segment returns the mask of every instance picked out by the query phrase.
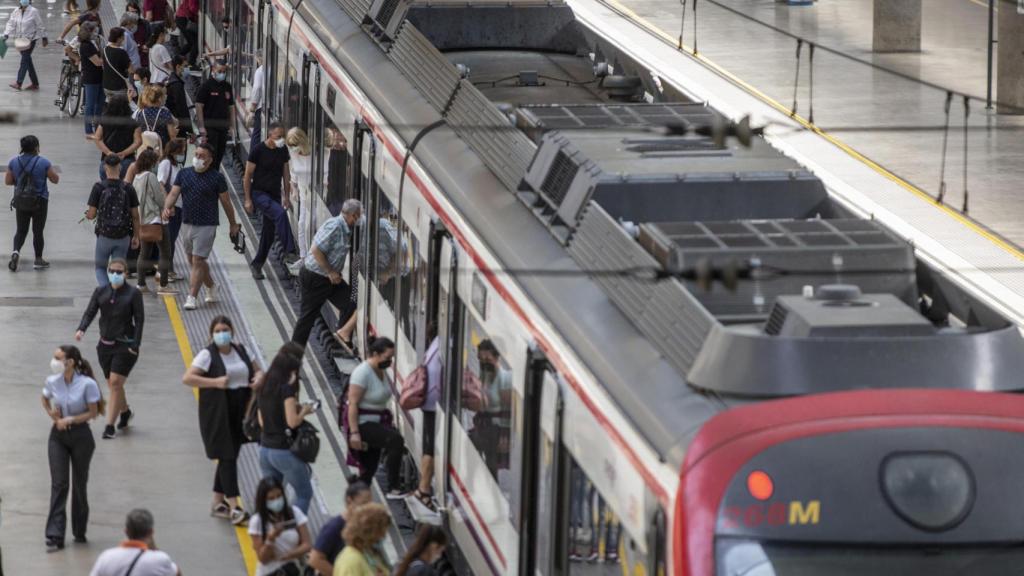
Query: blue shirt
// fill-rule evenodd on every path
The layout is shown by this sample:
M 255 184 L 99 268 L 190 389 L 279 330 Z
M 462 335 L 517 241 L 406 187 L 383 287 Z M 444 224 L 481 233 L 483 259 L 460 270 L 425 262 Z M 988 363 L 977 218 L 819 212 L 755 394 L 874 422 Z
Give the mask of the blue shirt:
M 42 394 L 50 401 L 53 406 L 60 409 L 62 417 L 72 417 L 89 412 L 89 404 L 98 403 L 101 397 L 99 388 L 95 380 L 76 371 L 70 384 L 65 382 L 63 373 L 54 375 L 47 378 Z
M 123 47 L 128 54 L 133 69 L 137 69 L 141 67 L 141 63 L 138 45 L 133 37 L 133 33 L 125 29 L 124 42 Z
M 38 195 L 43 198 L 48 198 L 47 174 L 51 166 L 51 162 L 42 156 L 22 154 L 11 159 L 8 164 L 8 169 L 14 177 L 16 185 L 21 174 L 23 168 L 29 170 L 33 178 Z
M 180 170 L 173 185 L 180 187 L 183 209 L 183 223 L 196 226 L 219 226 L 219 197 L 221 193 L 227 192 L 227 181 L 219 171 L 208 169 L 201 173 L 190 167 Z
M 322 553 L 330 564 L 333 565 L 337 557 L 345 546 L 347 544 L 341 534 L 346 525 L 345 519 L 339 515 L 329 521 L 324 525 L 316 539 L 313 549 Z
M 314 238 L 313 243 L 325 256 L 332 269 L 340 273 L 344 266 L 345 260 L 349 251 L 349 242 L 350 230 L 342 215 L 339 215 L 326 221 L 318 230 Z M 305 258 L 304 265 L 307 270 L 325 276 L 329 274 L 322 269 L 310 251 Z

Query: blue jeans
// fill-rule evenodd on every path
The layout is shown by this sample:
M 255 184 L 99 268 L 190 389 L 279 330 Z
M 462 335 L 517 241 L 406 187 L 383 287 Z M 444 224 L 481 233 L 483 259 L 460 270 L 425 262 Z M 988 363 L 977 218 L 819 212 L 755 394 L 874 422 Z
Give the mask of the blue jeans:
M 259 450 L 261 472 L 263 477 L 271 477 L 291 485 L 296 495 L 295 506 L 307 513 L 312 499 L 313 493 L 311 481 L 311 471 L 308 465 L 299 459 L 287 449 L 274 449 L 261 446 Z
M 101 84 L 84 84 L 84 116 L 85 132 L 88 136 L 94 133 L 95 127 L 98 122 L 105 104 L 105 94 Z
M 279 240 L 284 254 L 296 253 L 296 246 L 287 211 L 282 206 L 279 199 L 275 199 L 269 194 L 253 189 L 252 194 L 253 205 L 262 213 L 262 225 L 259 246 L 257 252 L 253 257 L 252 266 L 257 268 L 263 265 L 267 259 L 275 239 Z
M 107 267 L 111 258 L 125 258 L 130 247 L 131 240 L 131 236 L 127 236 L 123 238 L 117 239 L 108 238 L 101 235 L 97 235 L 95 251 L 95 269 L 97 282 L 99 286 L 105 286 L 109 284 L 107 273 Z
M 119 177 L 123 179 L 128 169 L 135 160 L 135 157 L 128 157 L 121 160 L 120 173 Z M 99 177 L 101 182 L 106 181 L 106 174 L 102 157 L 99 167 Z
M 21 57 L 19 69 L 17 73 L 17 84 L 21 86 L 27 73 L 33 85 L 38 86 L 39 82 L 32 59 L 32 54 L 37 41 L 32 40 L 28 49 L 21 52 Z

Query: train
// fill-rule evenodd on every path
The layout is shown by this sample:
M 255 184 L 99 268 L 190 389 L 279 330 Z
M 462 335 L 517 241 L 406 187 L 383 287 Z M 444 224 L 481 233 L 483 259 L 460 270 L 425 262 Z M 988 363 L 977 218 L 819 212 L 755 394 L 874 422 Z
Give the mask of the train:
M 366 206 L 365 255 L 349 272 L 358 285 L 358 337 L 388 336 L 398 344 L 392 376 L 396 391 L 424 357 L 428 325 L 437 326 L 445 390 L 438 411 L 435 491 L 460 573 L 529 575 L 610 574 L 694 576 L 824 574 L 1006 574 L 1020 569 L 1024 516 L 1015 473 L 1024 461 L 1024 346 L 1019 329 L 976 294 L 916 257 L 913 247 L 877 221 L 859 218 L 831 196 L 820 180 L 747 127 L 674 89 L 631 55 L 575 19 L 571 4 L 558 1 L 205 0 L 200 36 L 208 47 L 231 45 L 238 134 L 245 134 L 255 56 L 262 55 L 267 77 L 263 121 L 304 128 L 313 142 L 310 192 L 298 202 L 306 237 L 352 197 Z M 421 456 L 422 412 L 395 407 L 397 422 L 414 457 Z

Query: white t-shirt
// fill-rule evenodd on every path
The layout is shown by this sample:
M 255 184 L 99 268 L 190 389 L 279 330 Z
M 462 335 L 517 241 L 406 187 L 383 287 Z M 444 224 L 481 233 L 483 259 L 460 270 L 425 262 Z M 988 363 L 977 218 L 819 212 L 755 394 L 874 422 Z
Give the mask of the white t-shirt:
M 222 354 L 220 355 L 224 365 L 228 379 L 228 389 L 240 389 L 249 387 L 249 368 L 233 347 L 228 355 Z M 204 348 L 195 357 L 191 365 L 205 372 L 208 372 L 211 364 L 211 356 L 209 350 Z
M 291 528 L 282 532 L 274 542 L 274 546 L 277 559 L 288 554 L 299 546 L 300 536 L 297 528 Z M 274 560 L 266 564 L 260 563 L 257 568 L 255 576 L 268 576 L 285 564 L 283 561 Z M 249 535 L 265 537 L 261 530 L 260 514 L 256 513 L 251 517 L 248 530 Z M 292 510 L 296 523 L 296 527 L 307 525 L 308 519 L 299 508 L 293 506 Z M 272 524 L 268 523 L 265 531 L 269 533 L 273 528 Z
M 140 549 L 132 547 L 119 547 L 106 550 L 98 557 L 89 576 L 122 576 L 127 572 L 128 568 L 140 553 Z M 175 576 L 178 572 L 178 568 L 165 552 L 156 550 L 146 550 L 138 560 L 132 572 L 132 576 Z
M 151 74 L 151 83 L 162 83 L 169 77 L 171 70 L 171 57 L 169 51 L 165 45 L 161 44 L 155 44 L 150 50 L 149 58 Z
M 158 166 L 157 176 L 161 184 L 169 183 L 166 191 L 168 194 L 173 186 L 180 168 L 168 159 L 163 159 Z M 182 209 L 182 196 L 180 193 L 177 199 L 176 198 L 175 206 Z M 168 173 L 170 173 L 170 177 L 168 179 Z

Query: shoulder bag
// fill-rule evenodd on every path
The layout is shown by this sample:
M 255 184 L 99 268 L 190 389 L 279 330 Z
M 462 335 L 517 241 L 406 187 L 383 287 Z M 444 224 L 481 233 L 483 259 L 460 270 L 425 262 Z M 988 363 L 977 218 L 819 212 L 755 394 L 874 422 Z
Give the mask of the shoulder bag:
M 320 441 L 318 435 L 318 429 L 312 424 L 304 420 L 298 427 L 292 430 L 288 430 L 287 434 L 290 440 L 290 451 L 298 458 L 302 461 L 311 464 L 315 462 L 320 448 Z
M 139 231 L 140 241 L 148 243 L 159 243 L 163 237 L 163 224 L 142 223 Z M 148 172 L 143 175 L 145 178 L 145 189 L 143 192 L 143 206 L 140 207 L 140 212 L 144 213 L 144 204 L 151 201 L 151 194 L 150 187 L 160 185 L 152 173 Z

